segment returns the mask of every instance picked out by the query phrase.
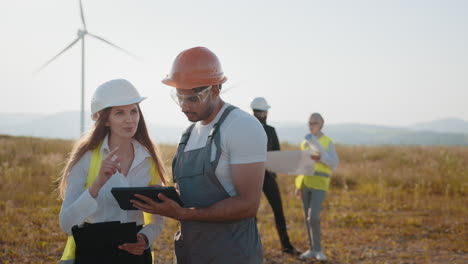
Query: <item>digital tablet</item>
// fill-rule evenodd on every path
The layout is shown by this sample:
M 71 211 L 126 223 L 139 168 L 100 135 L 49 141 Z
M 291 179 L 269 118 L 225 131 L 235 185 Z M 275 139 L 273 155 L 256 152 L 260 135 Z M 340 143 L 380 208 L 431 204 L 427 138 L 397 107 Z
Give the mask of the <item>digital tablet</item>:
M 135 198 L 135 194 L 138 194 L 146 196 L 152 199 L 157 202 L 163 202 L 156 196 L 160 193 L 163 193 L 167 197 L 175 201 L 182 206 L 182 203 L 177 192 L 174 187 L 117 187 L 111 189 L 111 193 L 117 201 L 121 209 L 126 210 L 139 210 L 131 204 L 130 200 L 134 200 L 144 202 L 136 197 Z

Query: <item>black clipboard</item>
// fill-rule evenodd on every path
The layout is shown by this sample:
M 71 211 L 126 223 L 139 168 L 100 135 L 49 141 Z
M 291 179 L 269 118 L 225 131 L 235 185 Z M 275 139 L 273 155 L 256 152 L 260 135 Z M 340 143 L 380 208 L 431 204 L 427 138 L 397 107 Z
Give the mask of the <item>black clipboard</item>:
M 136 197 L 135 198 L 135 194 L 139 194 L 148 197 L 157 202 L 163 202 L 156 196 L 160 193 L 164 194 L 167 197 L 177 202 L 180 206 L 184 206 L 175 188 L 173 187 L 115 187 L 111 189 L 111 193 L 117 201 L 121 209 L 126 210 L 139 210 L 131 204 L 130 200 L 134 200 L 144 202 Z
M 76 245 L 76 253 L 77 261 L 79 257 L 96 256 L 104 256 L 108 255 L 111 256 L 116 255 L 120 252 L 118 246 L 125 243 L 133 243 L 137 242 L 137 236 L 138 229 L 135 222 L 123 223 L 116 221 L 104 222 L 89 224 L 91 223 L 84 223 L 81 225 L 76 225 L 72 227 L 72 232 Z

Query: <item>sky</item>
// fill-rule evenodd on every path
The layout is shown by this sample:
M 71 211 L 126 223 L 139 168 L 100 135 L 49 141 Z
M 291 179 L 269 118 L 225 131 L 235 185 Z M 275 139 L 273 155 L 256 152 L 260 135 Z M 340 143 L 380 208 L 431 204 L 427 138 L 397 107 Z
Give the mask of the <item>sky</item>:
M 140 104 L 147 122 L 163 125 L 185 125 L 188 121 L 170 97 L 171 88 L 161 83 L 179 52 L 195 46 L 205 46 L 217 54 L 228 78 L 221 98 L 249 112 L 249 101 L 256 96 L 264 96 L 271 106 L 269 121 L 306 122 L 311 112 L 320 112 L 328 123 L 360 123 L 393 126 L 405 126 L 415 123 L 451 117 L 468 120 L 468 0 L 390 0 L 318 1 L 314 0 L 264 1 L 241 0 L 229 1 L 201 0 L 197 1 L 111 0 L 83 0 L 84 14 L 88 31 L 112 42 L 138 56 L 138 60 L 98 40 L 89 37 L 85 38 L 85 109 L 89 112 L 91 95 L 100 84 L 111 79 L 124 78 L 133 83 L 142 95 L 149 98 Z M 2 37 L 0 44 L 0 113 L 39 113 L 44 114 L 80 110 L 81 72 L 81 43 L 77 44 L 40 72 L 35 71 L 74 40 L 78 30 L 82 27 L 78 0 L 32 0 L 14 1 L 0 0 L 0 30 Z

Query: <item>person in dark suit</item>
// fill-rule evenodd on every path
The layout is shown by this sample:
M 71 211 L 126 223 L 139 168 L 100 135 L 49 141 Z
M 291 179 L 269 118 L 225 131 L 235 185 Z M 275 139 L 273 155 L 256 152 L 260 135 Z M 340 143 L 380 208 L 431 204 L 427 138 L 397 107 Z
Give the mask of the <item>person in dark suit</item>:
M 275 220 L 276 227 L 280 240 L 282 248 L 282 252 L 294 255 L 298 255 L 301 253 L 292 246 L 287 232 L 286 221 L 284 215 L 281 198 L 278 185 L 276 181 L 276 174 L 266 170 L 265 173 L 263 187 L 263 191 L 273 211 Z M 275 128 L 266 124 L 269 106 L 264 97 L 257 97 L 252 100 L 251 105 L 250 105 L 253 111 L 253 115 L 261 122 L 268 138 L 267 145 L 267 151 L 273 151 L 280 150 L 280 146 L 277 134 L 276 133 Z

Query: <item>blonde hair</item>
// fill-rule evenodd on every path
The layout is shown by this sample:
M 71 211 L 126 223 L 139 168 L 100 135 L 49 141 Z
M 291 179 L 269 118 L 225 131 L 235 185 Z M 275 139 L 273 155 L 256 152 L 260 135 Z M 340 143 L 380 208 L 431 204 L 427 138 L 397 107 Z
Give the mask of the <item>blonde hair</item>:
M 105 124 L 110 114 L 111 106 L 100 111 L 98 117 L 91 131 L 76 142 L 73 147 L 66 164 L 59 178 L 60 181 L 58 189 L 61 198 L 64 199 L 70 171 L 83 156 L 88 151 L 97 148 L 104 139 L 106 135 L 111 132 Z M 154 162 L 159 173 L 159 177 L 164 185 L 166 184 L 166 171 L 158 149 L 153 143 L 149 136 L 145 121 L 139 105 L 137 103 L 137 107 L 140 115 L 140 119 L 138 125 L 134 138 L 136 140 L 146 148 L 150 154 Z

